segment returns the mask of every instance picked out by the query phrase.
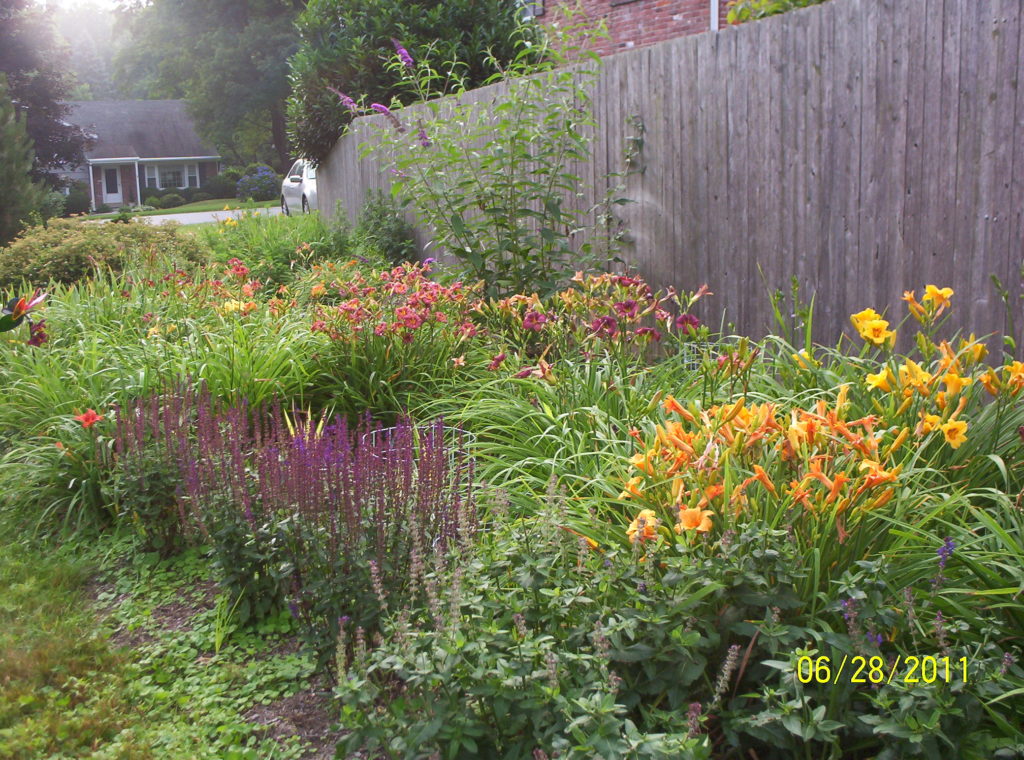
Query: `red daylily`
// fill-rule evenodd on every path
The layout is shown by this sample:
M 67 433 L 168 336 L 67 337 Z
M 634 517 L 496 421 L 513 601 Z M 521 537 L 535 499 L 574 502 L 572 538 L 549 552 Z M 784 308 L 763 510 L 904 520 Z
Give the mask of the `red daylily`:
M 31 299 L 27 301 L 24 297 L 20 298 L 12 307 L 11 318 L 16 321 L 28 313 L 46 298 L 47 294 L 41 292 L 38 288 L 34 293 Z
M 92 408 L 86 410 L 86 412 L 80 415 L 75 416 L 75 419 L 81 423 L 83 427 L 87 429 L 92 427 L 97 422 L 105 418 L 103 417 L 105 416 L 97 414 Z

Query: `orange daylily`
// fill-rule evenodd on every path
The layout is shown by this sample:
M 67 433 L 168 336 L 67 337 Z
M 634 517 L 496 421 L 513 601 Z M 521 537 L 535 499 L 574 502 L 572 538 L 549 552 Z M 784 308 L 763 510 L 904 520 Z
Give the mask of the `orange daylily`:
M 710 531 L 712 527 L 712 522 L 711 517 L 714 513 L 710 510 L 702 510 L 698 508 L 680 508 L 679 513 L 679 521 L 675 526 L 675 533 L 680 534 L 685 530 L 691 530 L 702 533 Z
M 649 509 L 644 509 L 639 512 L 637 516 L 631 523 L 626 532 L 628 540 L 632 543 L 650 540 L 656 538 L 658 525 L 660 525 L 660 521 L 653 510 Z

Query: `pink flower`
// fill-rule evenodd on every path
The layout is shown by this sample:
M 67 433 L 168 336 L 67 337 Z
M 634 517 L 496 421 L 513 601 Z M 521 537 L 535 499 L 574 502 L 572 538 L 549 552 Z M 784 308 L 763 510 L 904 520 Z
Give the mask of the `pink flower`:
M 523 327 L 528 330 L 539 332 L 543 329 L 543 325 L 549 320 L 542 312 L 532 310 L 527 312 L 523 320 Z
M 590 327 L 592 334 L 600 338 L 614 338 L 618 333 L 618 322 L 614 317 L 608 316 L 596 317 L 591 323 Z
M 675 321 L 675 327 L 678 329 L 684 329 L 687 333 L 691 335 L 695 334 L 697 329 L 701 326 L 699 319 L 693 315 L 686 313 L 682 313 Z
M 499 369 L 501 365 L 504 361 L 506 357 L 506 353 L 500 353 L 493 357 L 492 361 L 488 365 L 487 369 L 491 371 L 495 371 Z
M 460 356 L 452 358 L 452 362 L 455 367 L 461 367 L 465 366 L 465 360 L 464 355 L 460 355 Z
M 625 301 L 613 304 L 613 308 L 620 318 L 629 319 L 633 318 L 637 315 L 638 309 L 638 305 L 636 301 L 632 299 L 629 299 Z
M 656 342 L 661 340 L 662 336 L 661 332 L 654 328 L 648 327 L 642 327 L 637 329 L 635 333 L 638 337 L 643 336 L 648 336 Z

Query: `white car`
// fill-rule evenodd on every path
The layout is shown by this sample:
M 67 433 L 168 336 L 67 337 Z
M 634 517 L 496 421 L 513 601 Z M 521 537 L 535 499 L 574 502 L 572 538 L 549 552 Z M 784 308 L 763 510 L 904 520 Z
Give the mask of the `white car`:
M 281 208 L 284 215 L 289 215 L 293 209 L 307 213 L 318 209 L 317 194 L 316 169 L 310 162 L 300 159 L 295 162 L 289 170 L 282 183 L 281 194 Z

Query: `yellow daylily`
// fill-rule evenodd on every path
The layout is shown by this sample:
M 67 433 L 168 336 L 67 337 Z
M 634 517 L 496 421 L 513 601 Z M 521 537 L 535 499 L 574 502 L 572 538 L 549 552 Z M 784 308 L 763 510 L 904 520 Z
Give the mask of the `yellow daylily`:
M 892 392 L 896 379 L 892 371 L 888 366 L 884 370 L 874 374 L 868 374 L 865 379 L 869 389 L 877 389 L 886 392 Z
M 937 309 L 949 305 L 950 299 L 954 294 L 953 288 L 947 287 L 938 287 L 932 284 L 926 285 L 924 297 L 923 295 L 922 301 L 931 303 Z
M 952 420 L 941 425 L 940 428 L 944 436 L 947 443 L 954 449 L 958 448 L 967 439 L 966 434 L 968 425 L 965 421 L 957 420 Z

